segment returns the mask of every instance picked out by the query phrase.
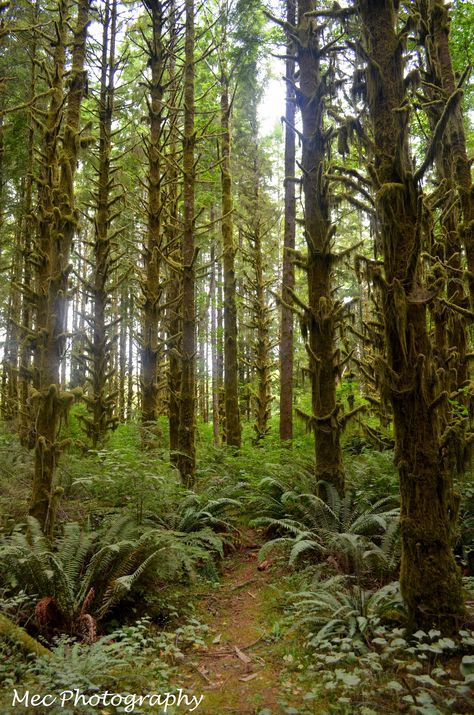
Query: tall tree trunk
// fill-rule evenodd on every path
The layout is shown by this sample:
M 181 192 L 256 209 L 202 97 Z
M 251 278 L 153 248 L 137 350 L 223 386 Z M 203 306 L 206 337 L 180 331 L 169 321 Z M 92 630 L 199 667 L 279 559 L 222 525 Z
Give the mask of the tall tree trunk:
M 467 154 L 466 142 L 460 92 L 458 86 L 452 63 L 449 41 L 450 24 L 449 5 L 440 0 L 427 0 L 428 29 L 430 34 L 432 60 L 436 63 L 436 69 L 439 74 L 440 85 L 446 101 L 457 92 L 459 96 L 451 113 L 445 133 L 445 142 L 450 146 L 452 169 L 457 185 L 463 219 L 460 231 L 467 258 L 468 277 L 471 305 L 471 310 L 474 311 L 474 193 L 471 175 L 471 163 Z
M 18 221 L 15 239 L 15 247 L 12 258 L 9 298 L 7 312 L 7 326 L 4 345 L 3 376 L 4 382 L 2 386 L 2 407 L 1 411 L 3 419 L 10 422 L 17 419 L 19 406 L 18 399 L 18 361 L 20 342 L 21 296 L 20 286 L 21 282 L 23 263 L 22 236 L 21 221 Z M 24 205 L 22 199 L 20 206 Z
M 299 0 L 297 59 L 300 74 L 297 101 L 302 116 L 302 161 L 304 204 L 304 230 L 308 251 L 307 257 L 308 305 L 304 310 L 303 334 L 309 358 L 309 369 L 311 377 L 312 413 L 308 421 L 314 431 L 317 480 L 329 481 L 341 492 L 344 488 L 344 473 L 340 441 L 341 425 L 339 412 L 340 406 L 336 399 L 336 379 L 338 372 L 336 344 L 336 329 L 340 320 L 341 306 L 333 299 L 332 271 L 334 260 L 332 245 L 334 228 L 331 224 L 328 181 L 325 175 L 331 132 L 324 129 L 324 120 L 326 81 L 322 76 L 319 34 L 315 19 L 306 14 L 314 10 L 314 0 Z
M 217 293 L 216 299 L 217 303 L 216 316 L 216 375 L 218 402 L 218 410 L 221 439 L 225 442 L 226 438 L 225 415 L 224 373 L 224 346 L 223 342 L 224 334 L 223 305 L 223 270 L 222 261 L 217 258 L 217 283 L 216 287 Z
M 28 393 L 32 377 L 31 361 L 32 351 L 31 335 L 34 292 L 31 287 L 33 270 L 31 261 L 32 243 L 32 238 L 35 228 L 32 211 L 33 199 L 33 175 L 36 128 L 32 117 L 36 105 L 35 98 L 37 91 L 37 62 L 38 42 L 36 33 L 33 33 L 32 42 L 30 50 L 30 78 L 29 97 L 30 105 L 28 139 L 27 169 L 25 182 L 24 205 L 22 213 L 22 248 L 23 260 L 22 283 L 23 294 L 21 315 L 22 337 L 19 358 L 19 437 L 22 445 L 29 448 L 34 448 L 34 426 L 28 401 Z M 36 0 L 33 11 L 32 24 L 36 26 L 39 16 L 39 0 Z
M 221 114 L 221 153 L 222 229 L 224 279 L 224 372 L 225 422 L 226 444 L 240 449 L 241 443 L 241 431 L 239 401 L 237 317 L 235 267 L 235 250 L 233 234 L 233 206 L 230 158 L 231 147 L 230 120 L 231 109 L 229 105 L 229 81 L 223 66 L 221 72 Z
M 405 98 L 403 45 L 396 31 L 397 15 L 393 0 L 359 0 L 358 7 L 362 23 L 364 50 L 368 63 L 366 74 L 368 106 L 373 131 L 374 151 L 373 181 L 376 192 L 376 209 L 383 243 L 384 275 L 376 272 L 375 277 L 382 291 L 387 351 L 387 360 L 378 360 L 378 376 L 383 393 L 389 396 L 393 408 L 396 445 L 396 460 L 400 476 L 402 555 L 400 578 L 402 593 L 408 609 L 410 625 L 427 630 L 435 623 L 448 631 L 456 628 L 464 609 L 460 573 L 455 563 L 452 549 L 458 510 L 458 497 L 454 491 L 450 461 L 444 457 L 444 448 L 450 437 L 450 427 L 441 434 L 436 412 L 440 402 L 426 319 L 427 292 L 421 282 L 420 255 L 421 251 L 420 228 L 422 204 L 420 190 L 410 162 L 408 144 L 408 105 Z
M 118 409 L 117 417 L 120 423 L 125 423 L 126 405 L 126 391 L 127 369 L 127 339 L 128 317 L 128 298 L 129 288 L 126 281 L 124 280 L 121 287 L 120 309 L 121 315 L 119 333 L 119 380 Z
M 111 363 L 111 350 L 115 340 L 110 335 L 111 326 L 115 326 L 115 321 L 107 323 L 107 307 L 110 301 L 109 288 L 112 266 L 111 254 L 113 247 L 111 232 L 112 216 L 111 208 L 120 197 L 116 192 L 111 154 L 112 148 L 112 125 L 114 109 L 114 80 L 116 65 L 115 50 L 117 19 L 117 0 L 106 0 L 104 10 L 99 108 L 99 152 L 97 173 L 98 185 L 94 223 L 95 234 L 93 242 L 94 265 L 89 290 L 92 302 L 92 314 L 89 319 L 92 329 L 92 340 L 88 343 L 90 395 L 84 396 L 91 416 L 82 418 L 93 449 L 103 444 L 108 430 L 115 428 L 118 422 L 114 414 L 117 392 L 111 390 L 111 379 L 114 373 Z
M 46 533 L 51 534 L 54 526 L 55 508 L 59 492 L 54 486 L 57 461 L 64 446 L 58 441 L 61 419 L 65 417 L 74 397 L 59 390 L 61 356 L 64 350 L 67 326 L 69 259 L 73 237 L 77 224 L 77 214 L 74 203 L 74 180 L 80 144 L 79 128 L 81 103 L 85 84 L 84 66 L 87 29 L 89 18 L 89 0 L 79 0 L 77 21 L 75 30 L 68 84 L 69 88 L 66 107 L 64 106 L 67 32 L 69 24 L 69 2 L 60 0 L 52 52 L 53 65 L 50 70 L 51 84 L 51 99 L 44 123 L 35 253 L 37 269 L 36 312 L 35 384 L 36 390 L 32 398 L 36 406 L 35 427 L 36 432 L 35 465 L 30 514 L 37 518 Z M 60 131 L 64 119 L 64 126 L 60 148 Z
M 463 237 L 468 237 L 465 247 L 469 265 L 469 251 L 474 251 L 473 237 L 463 234 L 463 214 L 474 218 L 474 206 L 469 199 L 463 204 L 462 194 L 464 189 L 472 193 L 469 174 L 458 167 L 467 161 L 463 122 L 460 104 L 461 97 L 457 89 L 451 62 L 448 39 L 449 26 L 448 7 L 437 0 L 419 0 L 417 6 L 423 21 L 420 25 L 420 39 L 426 50 L 427 76 L 425 86 L 427 113 L 432 133 L 440 120 L 444 106 L 457 91 L 460 103 L 455 106 L 448 121 L 446 129 L 435 153 L 435 164 L 443 195 L 440 201 L 439 192 L 435 192 L 437 206 L 441 208 L 440 221 L 442 232 L 431 251 L 437 258 L 438 279 L 440 265 L 445 267 L 447 301 L 436 301 L 430 306 L 435 320 L 436 356 L 444 389 L 459 403 L 469 407 L 470 398 L 466 393 L 469 374 L 467 351 L 468 334 L 466 317 L 471 303 L 460 278 L 462 274 L 462 247 Z M 459 472 L 463 470 L 467 451 L 464 431 L 460 429 L 453 432 L 448 448 Z M 445 401 L 443 413 L 445 425 L 452 417 L 452 402 Z M 468 284 L 473 295 L 474 282 L 469 277 Z M 463 421 L 467 425 L 467 414 Z M 458 187 L 458 177 L 462 182 Z
M 294 181 L 296 160 L 295 131 L 294 133 L 296 103 L 294 89 L 295 63 L 291 56 L 295 52 L 292 40 L 288 40 L 287 49 L 289 57 L 286 61 L 286 75 L 285 146 L 284 213 L 284 227 L 281 318 L 279 363 L 280 379 L 280 415 L 279 419 L 280 441 L 289 443 L 293 437 L 293 314 L 291 308 L 291 291 L 294 290 L 295 280 L 293 258 L 291 251 L 295 249 L 296 224 L 296 208 L 295 185 Z M 296 21 L 296 0 L 287 0 L 287 21 L 293 26 Z
M 195 244 L 194 237 L 195 203 L 195 88 L 194 45 L 195 41 L 194 8 L 194 0 L 185 0 L 185 54 L 184 77 L 184 131 L 183 154 L 183 241 L 182 258 L 183 262 L 182 279 L 182 364 L 181 381 L 177 464 L 183 484 L 189 488 L 193 487 L 195 479 L 195 366 L 196 340 L 195 291 Z
M 162 243 L 162 177 L 161 154 L 163 147 L 163 80 L 165 68 L 164 63 L 163 25 L 164 20 L 162 3 L 157 0 L 147 0 L 146 5 L 150 13 L 152 29 L 152 38 L 147 44 L 148 62 L 151 74 L 148 105 L 149 113 L 150 133 L 146 145 L 146 152 L 148 160 L 148 196 L 147 241 L 144 253 L 145 261 L 145 278 L 142 284 L 143 299 L 143 326 L 141 356 L 142 375 L 141 379 L 142 393 L 142 422 L 146 429 L 144 433 L 144 446 L 150 446 L 152 433 L 158 416 L 158 389 L 160 356 L 163 348 L 159 336 L 159 324 L 162 308 L 160 304 L 162 293 L 161 259 Z
M 255 442 L 259 444 L 270 431 L 271 405 L 272 400 L 271 391 L 271 373 L 273 365 L 270 350 L 270 333 L 271 315 L 266 296 L 267 282 L 265 281 L 262 239 L 264 234 L 261 219 L 257 210 L 254 226 L 250 239 L 253 245 L 255 280 L 253 307 L 253 326 L 257 332 L 254 343 L 254 358 L 253 362 L 256 374 L 256 391 L 253 397 L 253 402 Z
M 219 446 L 219 395 L 218 372 L 218 362 L 217 345 L 218 341 L 217 330 L 217 305 L 216 272 L 215 247 L 212 243 L 211 250 L 211 270 L 210 285 L 209 289 L 211 306 L 211 371 L 212 409 L 213 437 L 213 442 L 215 446 Z M 214 224 L 214 213 L 211 209 L 211 224 Z
M 134 372 L 134 340 L 133 336 L 134 330 L 134 319 L 133 321 L 135 303 L 133 289 L 130 287 L 128 291 L 127 311 L 128 315 L 128 345 L 127 368 L 128 381 L 127 384 L 127 405 L 126 412 L 127 422 L 131 422 L 133 416 L 135 375 Z

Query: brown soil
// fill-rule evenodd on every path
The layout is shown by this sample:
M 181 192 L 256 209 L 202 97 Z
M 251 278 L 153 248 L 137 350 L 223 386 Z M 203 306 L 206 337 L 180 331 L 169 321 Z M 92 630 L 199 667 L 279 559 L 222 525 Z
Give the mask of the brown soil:
M 278 575 L 271 565 L 265 570 L 258 570 L 258 548 L 255 544 L 253 532 L 245 534 L 244 544 L 226 562 L 226 566 L 219 588 L 211 595 L 206 597 L 200 607 L 199 617 L 210 625 L 211 633 L 209 645 L 188 655 L 180 674 L 181 686 L 196 695 L 205 697 L 196 712 L 200 715 L 218 715 L 230 713 L 254 715 L 264 708 L 270 709 L 275 715 L 284 711 L 277 701 L 280 695 L 279 674 L 282 660 L 272 652 L 266 616 L 265 598 L 268 594 L 270 584 L 278 579 Z

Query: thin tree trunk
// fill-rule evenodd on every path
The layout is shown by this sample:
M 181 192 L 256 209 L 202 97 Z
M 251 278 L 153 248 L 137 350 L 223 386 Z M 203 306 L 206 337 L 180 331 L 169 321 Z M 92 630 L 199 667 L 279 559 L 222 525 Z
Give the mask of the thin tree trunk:
M 305 310 L 303 332 L 308 354 L 312 396 L 312 413 L 308 421 L 314 431 L 317 480 L 323 480 L 332 483 L 341 492 L 344 488 L 344 473 L 340 440 L 341 426 L 339 412 L 340 407 L 336 400 L 336 379 L 338 370 L 336 344 L 336 330 L 340 317 L 340 306 L 333 298 L 332 270 L 334 259 L 331 249 L 333 230 L 330 214 L 328 180 L 324 177 L 330 139 L 324 130 L 323 122 L 325 103 L 326 83 L 322 80 L 318 29 L 315 20 L 306 14 L 314 10 L 314 0 L 299 0 L 298 34 L 305 39 L 297 46 L 297 57 L 300 72 L 298 98 L 302 119 L 302 161 L 304 204 L 304 229 L 308 252 L 307 258 L 308 306 Z
M 130 286 L 128 293 L 128 347 L 127 370 L 128 379 L 127 386 L 127 405 L 126 414 L 127 422 L 131 422 L 133 415 L 134 391 L 135 378 L 134 367 L 134 337 L 133 339 L 134 325 L 133 319 L 134 313 L 134 295 L 133 290 Z
M 293 42 L 289 39 L 287 49 L 289 57 L 286 61 L 286 67 L 285 152 L 284 211 L 284 228 L 281 318 L 279 363 L 280 367 L 280 416 L 279 420 L 280 438 L 282 442 L 290 442 L 293 437 L 293 315 L 291 308 L 292 297 L 291 292 L 295 285 L 295 279 L 293 259 L 291 252 L 295 247 L 296 225 L 296 208 L 295 185 L 296 147 L 294 127 L 296 103 L 293 85 L 294 81 L 295 63 L 291 56 L 294 52 Z M 295 4 L 297 0 L 287 0 L 287 21 L 294 26 L 296 21 Z
M 146 5 L 150 13 L 152 28 L 152 38 L 148 45 L 148 61 L 151 73 L 148 107 L 149 111 L 150 132 L 146 147 L 148 162 L 148 208 L 147 242 L 145 250 L 145 279 L 142 285 L 144 299 L 143 310 L 143 329 L 141 355 L 142 375 L 141 379 L 142 393 L 142 422 L 145 428 L 143 442 L 146 447 L 152 445 L 151 437 L 158 415 L 158 389 L 160 357 L 163 347 L 159 338 L 159 325 L 162 309 L 160 304 L 162 295 L 161 256 L 163 235 L 161 223 L 162 203 L 162 177 L 161 154 L 163 147 L 163 91 L 164 61 L 163 24 L 164 20 L 162 3 L 157 0 L 147 0 Z
M 195 86 L 194 47 L 195 37 L 194 14 L 194 0 L 185 0 L 185 55 L 184 78 L 184 131 L 183 154 L 183 242 L 182 257 L 183 261 L 182 282 L 182 365 L 178 441 L 178 455 L 177 464 L 183 484 L 189 488 L 193 487 L 195 479 L 195 363 L 196 342 L 195 289 L 195 250 L 194 231 L 195 209 L 195 104 Z
M 93 307 L 90 320 L 93 335 L 87 351 L 90 359 L 90 368 L 88 378 L 91 393 L 85 399 L 91 416 L 83 418 L 87 433 L 94 449 L 103 444 L 108 430 L 116 427 L 117 421 L 113 415 L 118 391 L 111 389 L 111 378 L 115 375 L 111 363 L 111 351 L 115 341 L 110 336 L 111 325 L 115 325 L 115 320 L 108 324 L 106 312 L 110 301 L 109 286 L 111 271 L 111 253 L 112 249 L 111 230 L 112 217 L 111 208 L 117 197 L 112 197 L 112 192 L 115 188 L 111 156 L 112 144 L 112 125 L 114 106 L 115 49 L 117 18 L 117 0 L 106 0 L 104 11 L 99 108 L 99 139 L 98 184 L 94 225 L 95 234 L 93 244 L 94 262 L 90 290 Z
M 223 338 L 224 334 L 223 313 L 223 273 L 222 262 L 218 259 L 216 274 L 217 274 L 216 297 L 217 306 L 216 313 L 216 377 L 218 405 L 219 427 L 222 442 L 225 442 L 226 437 L 225 418 L 224 374 L 224 353 Z
M 238 361 L 237 308 L 236 304 L 235 251 L 233 233 L 233 209 L 232 186 L 230 159 L 231 146 L 230 127 L 229 82 L 223 67 L 221 70 L 221 177 L 222 199 L 222 233 L 224 277 L 224 368 L 225 378 L 224 383 L 226 444 L 240 449 L 241 443 L 241 431 L 239 401 Z
M 121 313 L 119 335 L 119 377 L 118 412 L 117 416 L 120 423 L 125 423 L 125 418 L 127 366 L 127 335 L 128 313 L 128 296 L 129 288 L 126 281 L 123 281 L 121 289 L 120 310 Z
M 37 58 L 38 42 L 34 32 L 30 52 L 30 69 L 31 75 L 29 93 L 29 99 L 31 103 L 29 119 L 27 171 L 25 183 L 24 205 L 22 215 L 22 248 L 23 260 L 22 283 L 23 292 L 21 318 L 22 336 L 19 359 L 19 435 L 21 444 L 29 448 L 33 448 L 35 439 L 34 428 L 30 407 L 28 403 L 28 392 L 32 377 L 31 363 L 32 347 L 30 339 L 32 324 L 32 298 L 34 301 L 34 292 L 31 287 L 32 277 L 31 251 L 32 247 L 32 236 L 35 228 L 32 214 L 34 154 L 36 131 L 32 116 L 35 109 L 35 101 L 37 78 Z M 34 25 L 38 22 L 39 12 L 39 0 L 35 1 L 32 20 Z
M 212 403 L 213 441 L 215 446 L 219 446 L 219 407 L 218 384 L 217 331 L 217 309 L 216 272 L 215 247 L 213 242 L 211 249 L 211 255 L 210 259 L 211 265 L 211 271 L 209 291 L 210 295 L 211 311 L 211 333 L 210 337 L 211 343 L 211 381 Z M 214 223 L 214 212 L 211 208 L 211 223 Z

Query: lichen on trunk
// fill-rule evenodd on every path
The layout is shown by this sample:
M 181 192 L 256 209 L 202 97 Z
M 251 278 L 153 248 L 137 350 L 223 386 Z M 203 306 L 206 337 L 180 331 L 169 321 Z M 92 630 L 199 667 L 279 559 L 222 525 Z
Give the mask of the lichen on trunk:
M 409 107 L 405 100 L 403 45 L 397 33 L 397 10 L 393 0 L 359 0 L 357 7 L 361 20 L 363 40 L 362 55 L 366 62 L 366 91 L 374 144 L 374 165 L 371 173 L 376 194 L 376 207 L 383 247 L 384 269 L 374 273 L 382 294 L 386 341 L 386 359 L 378 358 L 376 368 L 381 391 L 391 402 L 395 424 L 396 460 L 400 477 L 402 555 L 400 579 L 402 592 L 407 606 L 410 626 L 425 629 L 437 625 L 448 631 L 455 629 L 464 611 L 460 572 L 455 563 L 452 549 L 458 510 L 458 497 L 454 490 L 451 462 L 446 457 L 446 446 L 450 436 L 450 427 L 441 430 L 437 412 L 441 399 L 436 371 L 434 366 L 426 316 L 428 296 L 423 283 L 420 263 L 421 243 L 422 193 L 410 160 L 408 147 Z
M 77 214 L 74 202 L 74 180 L 79 150 L 84 139 L 80 134 L 80 109 L 85 83 L 84 65 L 90 0 L 79 0 L 74 34 L 71 63 L 68 73 L 68 91 L 66 96 L 66 50 L 70 25 L 69 2 L 62 0 L 58 6 L 58 16 L 55 23 L 51 54 L 51 70 L 48 75 L 51 80 L 49 106 L 45 117 L 34 117 L 42 132 L 42 149 L 38 183 L 37 227 L 34 247 L 35 281 L 35 332 L 34 371 L 32 400 L 34 404 L 32 420 L 35 433 L 35 465 L 30 514 L 37 518 L 46 533 L 52 533 L 56 505 L 61 490 L 54 485 L 57 462 L 64 445 L 58 439 L 62 419 L 66 418 L 75 395 L 60 392 L 60 366 L 67 334 L 67 315 L 69 260 L 73 236 L 77 226 Z
M 311 380 L 312 414 L 304 419 L 315 434 L 316 479 L 331 482 L 341 492 L 344 488 L 344 472 L 340 442 L 341 424 L 339 417 L 340 406 L 336 399 L 336 383 L 338 371 L 336 343 L 336 331 L 341 315 L 341 306 L 333 297 L 332 271 L 334 262 L 332 248 L 333 230 L 329 197 L 329 185 L 325 173 L 328 161 L 328 152 L 332 131 L 324 126 L 325 105 L 324 98 L 327 91 L 327 79 L 321 67 L 320 30 L 315 19 L 308 15 L 314 8 L 313 0 L 300 0 L 298 6 L 298 25 L 295 29 L 297 62 L 299 69 L 299 86 L 296 92 L 296 100 L 302 116 L 302 180 L 304 195 L 304 230 L 307 247 L 307 257 L 308 305 L 303 307 L 302 330 L 308 355 Z

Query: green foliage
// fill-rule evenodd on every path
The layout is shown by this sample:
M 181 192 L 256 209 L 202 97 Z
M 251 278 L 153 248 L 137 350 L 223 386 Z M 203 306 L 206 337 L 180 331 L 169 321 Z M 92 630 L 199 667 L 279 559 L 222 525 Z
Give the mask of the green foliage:
M 452 638 L 442 637 L 439 630 L 418 631 L 410 637 L 397 623 L 404 623 L 405 611 L 397 581 L 376 590 L 363 589 L 348 577 L 336 576 L 322 581 L 322 568 L 318 567 L 316 577 L 309 583 L 307 574 L 287 597 L 287 626 L 291 632 L 297 631 L 304 636 L 305 648 L 285 657 L 285 677 L 299 673 L 300 688 L 308 689 L 301 702 L 326 704 L 326 713 L 376 715 L 381 712 L 440 713 L 471 711 L 472 648 L 474 644 L 474 632 L 462 629 Z M 310 706 L 301 708 L 303 713 L 314 713 Z M 465 586 L 470 589 L 470 581 L 465 578 Z
M 53 550 L 35 519 L 29 518 L 27 532 L 16 530 L 1 549 L 5 569 L 26 592 L 38 596 L 35 612 L 38 627 L 47 634 L 58 631 L 80 636 L 91 643 L 95 640 L 97 623 L 119 603 L 133 594 L 142 579 L 149 578 L 152 583 L 175 581 L 194 573 L 197 562 L 205 563 L 211 558 L 208 549 L 222 552 L 222 544 L 213 533 L 205 530 L 190 534 L 161 529 L 139 529 L 131 519 L 119 520 L 104 532 L 83 531 L 77 523 L 67 523 Z
M 226 484 L 220 481 L 213 481 L 201 493 L 185 492 L 174 509 L 156 516 L 153 518 L 165 527 L 188 533 L 201 531 L 206 529 L 210 532 L 218 532 L 223 539 L 231 540 L 232 534 L 239 533 L 234 523 L 241 510 L 242 502 L 235 496 L 240 496 L 244 483 Z
M 394 464 L 394 458 L 393 451 L 378 451 L 371 449 L 363 449 L 362 453 L 356 455 L 351 454 L 350 459 L 346 459 L 345 467 L 347 481 L 355 491 L 356 496 L 371 502 L 377 500 L 381 494 L 397 496 L 399 490 L 398 479 L 398 473 Z
M 172 672 L 172 666 L 166 662 L 162 649 L 165 634 L 157 636 L 151 632 L 149 623 L 145 618 L 133 624 L 116 630 L 88 645 L 64 635 L 54 640 L 51 658 L 39 658 L 22 660 L 20 655 L 15 657 L 16 668 L 11 660 L 4 663 L 0 649 L 0 672 L 4 677 L 4 683 L 11 687 L 19 684 L 44 693 L 53 693 L 78 689 L 82 695 L 88 696 L 108 689 L 111 693 L 124 691 L 139 692 L 142 688 L 159 691 L 166 687 Z M 47 712 L 55 713 L 97 713 L 97 707 L 81 704 L 76 710 L 67 702 L 64 707 L 54 707 Z M 11 702 L 11 689 L 8 694 L 10 703 L 1 703 L 6 711 Z M 13 652 L 3 645 L 6 655 L 12 656 Z
M 307 642 L 310 647 L 317 648 L 323 642 L 331 642 L 335 636 L 349 640 L 354 648 L 358 649 L 357 641 L 363 644 L 379 623 L 384 613 L 403 610 L 403 603 L 400 596 L 398 582 L 391 583 L 375 591 L 367 590 L 352 582 L 347 576 L 338 575 L 312 585 L 311 590 L 303 591 L 294 595 L 291 610 L 294 627 L 310 630 Z
M 362 576 L 367 570 L 366 560 L 370 560 L 371 568 L 378 567 L 378 576 L 395 569 L 398 562 L 398 532 L 397 523 L 399 511 L 392 497 L 386 497 L 371 504 L 364 500 L 356 497 L 354 492 L 348 491 L 342 497 L 333 485 L 320 481 L 319 486 L 324 498 L 312 493 L 299 494 L 291 490 L 283 491 L 280 483 L 270 482 L 267 478 L 262 486 L 267 490 L 273 489 L 268 506 L 275 511 L 274 502 L 285 513 L 284 517 L 264 516 L 255 520 L 255 524 L 266 526 L 283 535 L 269 541 L 261 550 L 261 558 L 277 545 L 283 545 L 289 548 L 289 561 L 291 566 L 304 554 L 311 552 L 333 564 L 337 570 Z
M 474 41 L 472 32 L 472 28 L 474 21 L 474 9 L 471 3 L 464 0 L 454 0 L 453 7 L 450 40 L 450 46 L 452 54 L 453 64 L 456 72 L 461 76 L 467 66 L 472 66 L 474 62 Z M 467 115 L 472 109 L 474 98 L 474 90 L 472 82 L 467 81 L 464 92 L 464 100 Z
M 463 497 L 461 502 L 460 515 L 458 527 L 458 540 L 456 549 L 460 556 L 461 560 L 461 565 L 465 572 L 471 575 L 474 574 L 474 485 L 470 484 L 464 491 Z

